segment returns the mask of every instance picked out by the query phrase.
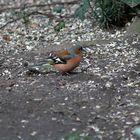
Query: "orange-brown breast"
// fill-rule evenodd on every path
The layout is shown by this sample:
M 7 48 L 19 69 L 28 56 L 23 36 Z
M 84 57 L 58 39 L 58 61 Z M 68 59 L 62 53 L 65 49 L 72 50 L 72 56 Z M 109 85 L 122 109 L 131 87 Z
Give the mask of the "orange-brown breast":
M 55 64 L 54 66 L 58 71 L 63 72 L 70 72 L 71 71 L 78 66 L 82 58 L 80 55 L 76 55 L 74 58 L 67 60 L 67 63 L 65 64 Z

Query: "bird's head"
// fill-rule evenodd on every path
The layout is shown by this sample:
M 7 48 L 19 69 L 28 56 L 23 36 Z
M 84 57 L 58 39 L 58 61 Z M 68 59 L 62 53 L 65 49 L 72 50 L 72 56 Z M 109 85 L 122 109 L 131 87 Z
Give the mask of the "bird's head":
M 83 47 L 79 45 L 77 46 L 75 46 L 74 49 L 75 54 L 81 54 L 83 49 Z
M 73 47 L 72 50 L 74 52 L 71 52 L 77 55 L 88 52 L 86 50 L 86 48 L 85 48 L 80 45 L 77 45 Z

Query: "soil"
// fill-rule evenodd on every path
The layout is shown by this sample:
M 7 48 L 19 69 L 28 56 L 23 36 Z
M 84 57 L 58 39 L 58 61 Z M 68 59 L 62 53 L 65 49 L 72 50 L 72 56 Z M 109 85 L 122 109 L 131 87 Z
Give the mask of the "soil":
M 26 67 L 23 65 L 25 61 L 33 62 L 36 57 L 44 57 L 32 51 L 28 51 L 21 48 L 13 50 L 5 51 L 5 47 L 0 47 L 0 75 L 0 140 L 59 140 L 70 132 L 72 131 L 89 135 L 92 140 L 119 140 L 136 138 L 131 132 L 134 126 L 138 125 L 140 122 L 140 69 L 139 57 L 140 47 L 139 41 L 136 43 L 120 50 L 115 49 L 116 52 L 119 52 L 119 56 L 115 58 L 115 53 L 111 52 L 111 47 L 109 51 L 110 56 L 108 55 L 96 53 L 88 55 L 85 59 L 90 60 L 90 64 L 86 69 L 86 64 L 83 59 L 80 65 L 75 71 L 76 72 L 69 75 L 64 75 L 54 70 L 45 74 L 33 73 L 29 73 Z M 135 49 L 137 53 L 133 58 L 130 54 L 130 60 L 124 61 L 125 50 L 127 52 L 129 47 L 130 52 Z M 98 51 L 99 48 L 107 53 L 107 48 L 89 45 L 88 48 Z M 129 36 L 130 45 L 135 38 L 134 36 Z M 123 66 L 119 65 L 121 60 L 124 64 Z M 112 72 L 115 67 L 116 71 Z M 121 45 L 122 41 L 119 42 Z

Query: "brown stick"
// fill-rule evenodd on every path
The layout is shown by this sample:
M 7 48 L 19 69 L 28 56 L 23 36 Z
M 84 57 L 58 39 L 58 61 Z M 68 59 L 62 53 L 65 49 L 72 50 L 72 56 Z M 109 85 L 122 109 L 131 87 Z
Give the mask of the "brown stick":
M 38 14 L 46 16 L 49 18 L 56 18 L 58 15 L 54 15 L 50 13 L 44 13 L 36 11 L 32 11 L 34 12 L 29 13 L 23 16 L 26 17 L 28 17 L 32 15 L 38 15 Z M 6 23 L 0 27 L 0 30 L 6 27 L 7 25 L 17 21 L 23 18 L 23 17 L 18 17 L 18 18 L 11 20 Z M 59 19 L 65 18 L 69 18 L 73 17 L 73 15 L 67 16 L 63 16 L 59 15 L 58 20 Z
M 24 5 L 26 8 L 39 7 L 44 7 L 48 6 L 49 8 L 49 6 L 58 5 L 56 4 L 60 5 L 63 4 L 61 5 L 65 4 L 69 5 L 67 4 L 76 4 L 80 3 L 80 0 L 74 0 L 70 2 L 54 2 L 50 4 L 34 4 L 30 5 L 26 4 Z M 0 8 L 0 13 L 6 11 L 13 10 L 17 10 L 23 8 L 23 5 L 22 6 L 14 7 L 8 7 L 1 9 Z

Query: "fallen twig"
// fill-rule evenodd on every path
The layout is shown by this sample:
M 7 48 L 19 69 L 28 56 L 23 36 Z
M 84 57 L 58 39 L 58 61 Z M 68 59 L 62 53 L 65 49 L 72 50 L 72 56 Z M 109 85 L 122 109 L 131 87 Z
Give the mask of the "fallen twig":
M 32 15 L 38 15 L 38 14 L 46 16 L 48 18 L 56 18 L 60 19 L 65 18 L 70 18 L 74 16 L 72 15 L 66 16 L 58 15 L 60 16 L 49 13 L 43 13 L 38 11 L 34 11 L 25 15 L 24 16 L 24 18 L 26 17 L 28 17 Z M 18 17 L 15 19 L 9 21 L 0 27 L 0 30 L 4 28 L 8 25 L 14 22 L 16 22 L 21 19 L 23 18 L 23 17 L 23 16 L 22 16 Z
M 6 7 L 2 9 L 0 9 L 0 13 L 3 12 L 11 10 L 16 10 L 24 8 L 23 7 L 23 6 L 27 8 L 40 7 L 44 7 L 48 6 L 49 7 L 55 5 L 59 5 L 63 4 L 61 5 L 65 4 L 69 5 L 67 4 L 77 4 L 81 1 L 79 0 L 73 0 L 75 1 L 67 2 L 55 2 L 48 4 L 31 4 L 29 5 L 27 4 L 16 7 Z

